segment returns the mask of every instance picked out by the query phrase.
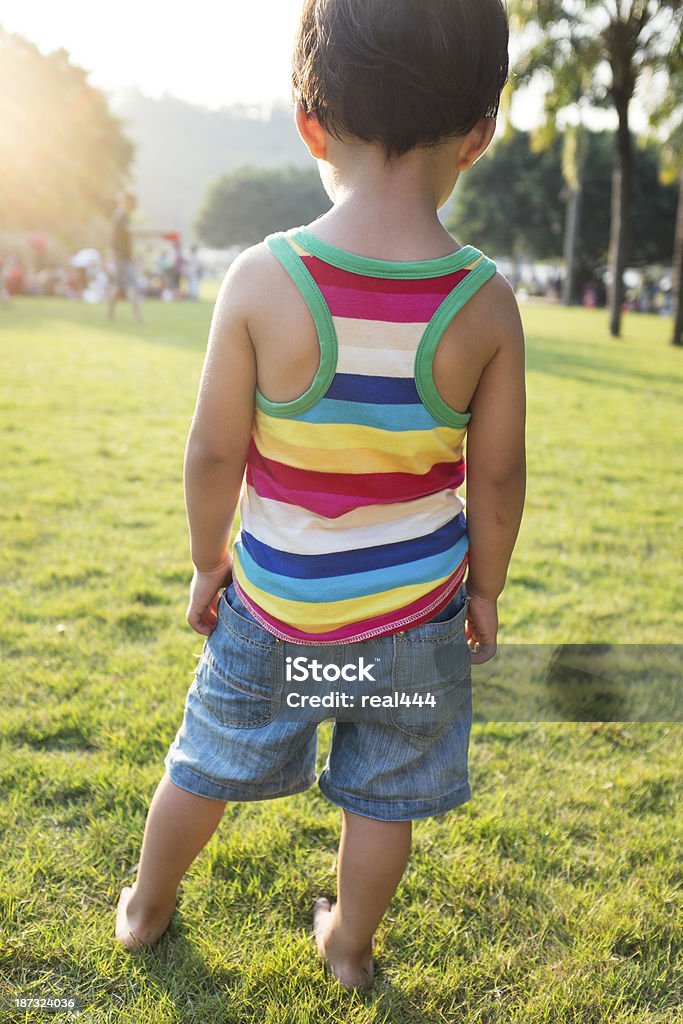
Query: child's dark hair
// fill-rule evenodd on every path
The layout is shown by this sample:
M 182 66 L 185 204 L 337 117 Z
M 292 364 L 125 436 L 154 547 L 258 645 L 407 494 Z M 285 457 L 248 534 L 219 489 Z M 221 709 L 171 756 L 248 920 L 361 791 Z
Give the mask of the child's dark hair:
M 427 145 L 468 133 L 482 117 L 497 114 L 502 89 L 508 76 L 508 22 L 502 0 L 305 0 L 294 50 L 292 81 L 294 98 L 334 136 L 348 135 L 382 143 L 388 156 L 401 155 L 417 145 Z

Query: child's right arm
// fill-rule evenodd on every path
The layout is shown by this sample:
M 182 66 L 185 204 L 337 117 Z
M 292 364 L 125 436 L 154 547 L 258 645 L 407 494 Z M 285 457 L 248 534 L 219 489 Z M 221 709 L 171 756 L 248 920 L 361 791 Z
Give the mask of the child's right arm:
M 257 370 L 255 354 L 248 328 L 248 311 L 259 286 L 257 246 L 237 256 L 226 275 L 215 304 L 194 414 L 187 440 L 184 464 L 184 485 L 192 561 L 195 567 L 186 619 L 196 632 L 208 636 L 216 624 L 216 607 L 220 588 L 227 585 L 231 576 L 230 534 L 240 493 L 252 430 Z
M 497 599 L 504 588 L 508 567 L 521 522 L 526 486 L 525 421 L 526 410 L 524 334 L 515 297 L 511 287 L 500 274 L 490 282 L 489 306 L 492 322 L 486 325 L 487 333 L 496 345 L 495 352 L 484 368 L 470 404 L 471 417 L 468 428 L 466 461 L 467 473 L 466 498 L 469 545 L 469 563 L 466 587 L 470 601 L 467 615 L 466 634 L 471 646 L 479 644 L 472 652 L 472 662 L 485 662 L 495 655 L 498 623 L 497 614 Z

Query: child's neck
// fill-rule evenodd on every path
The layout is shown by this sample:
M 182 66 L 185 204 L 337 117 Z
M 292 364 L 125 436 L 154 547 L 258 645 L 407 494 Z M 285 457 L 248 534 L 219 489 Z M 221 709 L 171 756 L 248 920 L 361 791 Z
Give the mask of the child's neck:
M 352 161 L 341 162 L 327 168 L 327 177 L 334 199 L 333 208 L 316 221 L 313 229 L 316 234 L 340 248 L 381 259 L 411 260 L 428 259 L 454 252 L 458 246 L 439 220 L 437 209 L 454 182 L 453 164 L 444 162 L 444 155 L 414 151 L 386 165 L 383 155 L 370 146 L 366 151 Z

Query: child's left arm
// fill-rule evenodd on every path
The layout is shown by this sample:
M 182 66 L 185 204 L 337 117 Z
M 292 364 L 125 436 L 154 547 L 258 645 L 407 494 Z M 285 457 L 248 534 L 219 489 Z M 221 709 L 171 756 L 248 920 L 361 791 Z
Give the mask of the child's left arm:
M 242 482 L 252 430 L 256 381 L 256 357 L 247 326 L 250 257 L 246 251 L 234 261 L 224 279 L 214 309 L 194 414 L 187 441 L 184 463 L 185 502 L 190 535 L 191 557 L 195 567 L 186 616 L 190 626 L 201 635 L 210 635 L 217 620 L 216 609 L 220 588 L 230 582 L 232 561 L 229 551 L 229 540 Z

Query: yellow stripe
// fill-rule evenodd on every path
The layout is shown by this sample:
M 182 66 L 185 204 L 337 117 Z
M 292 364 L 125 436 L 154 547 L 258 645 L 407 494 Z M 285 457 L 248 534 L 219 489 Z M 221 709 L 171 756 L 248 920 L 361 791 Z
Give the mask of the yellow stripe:
M 352 424 L 324 423 L 315 423 L 272 417 L 257 408 L 254 427 L 254 433 L 259 449 L 263 451 L 262 444 L 290 446 L 302 449 L 310 449 L 317 453 L 337 451 L 348 453 L 350 449 L 365 449 L 386 455 L 417 456 L 432 454 L 458 456 L 467 428 L 442 426 L 421 430 L 391 431 L 376 427 Z
M 310 254 L 305 250 L 295 241 L 289 237 L 285 240 L 287 240 L 289 244 L 299 256 L 309 256 Z
M 359 448 L 349 448 L 345 450 L 324 451 L 271 441 L 255 435 L 256 446 L 263 457 L 291 467 L 314 472 L 349 474 L 391 473 L 398 472 L 419 475 L 427 474 L 436 464 L 458 460 L 460 456 L 442 448 L 434 448 L 411 455 L 403 455 Z
M 246 578 L 236 548 L 233 554 L 233 574 L 247 596 L 268 614 L 304 632 L 321 633 L 340 628 L 349 624 L 391 612 L 415 601 L 447 580 L 451 574 L 422 584 L 407 585 L 364 597 L 331 602 L 300 602 L 277 598 L 257 587 Z

